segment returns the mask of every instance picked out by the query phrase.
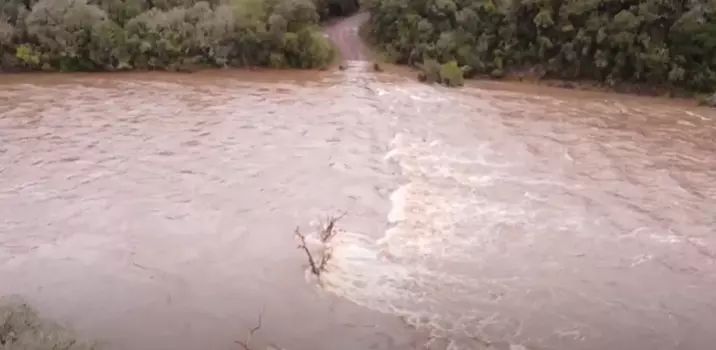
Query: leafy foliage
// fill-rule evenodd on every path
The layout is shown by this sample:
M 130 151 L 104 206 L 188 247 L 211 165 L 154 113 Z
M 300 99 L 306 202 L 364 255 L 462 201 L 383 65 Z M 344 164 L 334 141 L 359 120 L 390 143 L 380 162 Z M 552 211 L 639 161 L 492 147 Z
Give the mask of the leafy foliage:
M 428 83 L 440 83 L 444 85 L 453 87 L 462 86 L 464 83 L 464 74 L 463 69 L 460 68 L 455 60 L 453 60 L 441 65 L 437 60 L 431 59 L 427 59 L 422 63 L 418 65 L 421 70 L 421 72 L 418 77 L 420 81 Z
M 6 0 L 0 7 L 0 68 L 4 70 L 18 70 L 37 69 L 71 71 L 106 71 L 133 69 L 180 70 L 188 67 L 263 66 L 301 68 L 317 68 L 327 66 L 334 58 L 334 49 L 323 35 L 318 32 L 319 13 L 313 0 L 25 0 Z
M 716 2 L 709 0 L 687 0 L 681 1 L 659 0 L 371 0 L 367 4 L 372 14 L 371 35 L 377 46 L 396 62 L 416 65 L 431 58 L 441 63 L 456 61 L 458 66 L 469 66 L 468 75 L 489 75 L 498 78 L 510 73 L 532 72 L 542 76 L 563 79 L 590 79 L 612 85 L 624 82 L 686 88 L 711 93 L 716 87 Z
M 453 60 L 442 65 L 440 71 L 440 76 L 443 84 L 450 86 L 463 86 L 464 82 L 463 72 L 462 71 L 455 60 Z

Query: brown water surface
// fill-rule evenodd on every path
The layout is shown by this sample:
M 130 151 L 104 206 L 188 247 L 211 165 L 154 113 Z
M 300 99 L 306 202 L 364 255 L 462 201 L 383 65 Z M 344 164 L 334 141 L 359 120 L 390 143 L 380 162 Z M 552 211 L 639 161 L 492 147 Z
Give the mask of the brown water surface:
M 105 341 L 110 349 L 233 349 L 264 309 L 263 325 L 255 340 L 291 349 L 411 349 L 425 342 L 410 329 L 416 327 L 432 334 L 432 348 L 471 349 L 708 349 L 716 345 L 716 125 L 713 113 L 676 101 L 489 85 L 454 90 L 424 85 L 394 73 L 375 73 L 355 62 L 346 72 L 218 72 L 195 74 L 46 75 L 2 77 L 0 96 L 0 295 L 22 294 L 48 316 L 63 321 L 88 338 Z M 332 210 L 348 210 L 323 290 L 305 281 L 305 262 L 292 237 L 293 228 Z

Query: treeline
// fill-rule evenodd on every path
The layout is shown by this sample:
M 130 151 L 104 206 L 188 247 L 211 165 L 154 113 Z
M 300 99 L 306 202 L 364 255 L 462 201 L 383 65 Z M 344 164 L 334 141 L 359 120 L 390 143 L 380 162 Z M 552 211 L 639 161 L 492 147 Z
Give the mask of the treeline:
M 1 71 L 36 70 L 90 71 L 109 71 L 135 69 L 160 70 L 182 70 L 205 66 L 220 67 L 232 66 L 237 67 L 257 66 L 303 68 L 326 67 L 334 58 L 334 48 L 316 27 L 322 15 L 328 14 L 325 8 L 318 9 L 313 0 L 36 0 L 3 0 L 0 4 L 0 67 Z M 327 8 L 328 2 L 322 1 L 319 5 Z
M 685 89 L 701 92 L 713 92 L 716 87 L 716 1 L 707 0 L 425 0 L 373 0 L 367 3 L 372 13 L 370 33 L 377 44 L 394 62 L 417 65 L 435 60 L 441 63 L 456 62 L 467 76 L 486 75 L 497 77 L 514 74 L 571 80 L 596 80 L 612 87 L 624 83 Z

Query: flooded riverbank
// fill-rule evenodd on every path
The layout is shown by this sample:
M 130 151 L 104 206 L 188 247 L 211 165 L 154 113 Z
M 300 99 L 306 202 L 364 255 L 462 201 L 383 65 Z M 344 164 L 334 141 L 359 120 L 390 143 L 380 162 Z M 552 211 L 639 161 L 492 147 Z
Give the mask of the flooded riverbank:
M 209 72 L 191 75 L 145 74 L 16 76 L 2 78 L 0 101 L 0 295 L 22 294 L 44 314 L 76 328 L 84 338 L 101 340 L 111 349 L 232 349 L 264 309 L 263 327 L 254 341 L 293 349 L 412 349 L 428 340 L 416 334 L 433 333 L 435 348 L 469 349 L 523 347 L 529 349 L 704 349 L 716 341 L 709 327 L 716 320 L 715 223 L 711 208 L 716 204 L 716 125 L 710 112 L 663 100 L 540 90 L 522 91 L 506 84 L 452 90 L 419 84 L 410 77 L 372 71 L 363 63 L 352 63 L 347 71 L 305 72 Z M 329 211 L 348 211 L 342 226 L 347 232 L 336 241 L 325 292 L 305 281 L 305 259 L 295 247 L 292 231 Z

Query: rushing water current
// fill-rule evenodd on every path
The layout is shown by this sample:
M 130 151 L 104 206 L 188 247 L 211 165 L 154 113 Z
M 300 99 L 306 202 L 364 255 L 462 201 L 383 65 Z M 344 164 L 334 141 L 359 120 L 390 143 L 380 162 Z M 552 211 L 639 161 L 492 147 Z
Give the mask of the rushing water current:
M 109 349 L 154 350 L 236 349 L 262 313 L 262 327 L 253 336 L 257 349 L 269 345 L 294 350 L 438 349 L 621 350 L 713 349 L 716 345 L 716 125 L 714 113 L 675 101 L 522 87 L 502 84 L 450 89 L 424 85 L 397 73 L 373 73 L 357 62 L 345 71 L 309 72 L 218 72 L 189 75 L 149 74 L 17 76 L 0 80 L 0 295 L 21 294 L 44 314 L 73 328 L 84 338 L 101 340 Z M 296 225 L 307 232 L 311 219 L 346 210 L 321 287 L 305 278 L 306 262 L 292 235 Z

